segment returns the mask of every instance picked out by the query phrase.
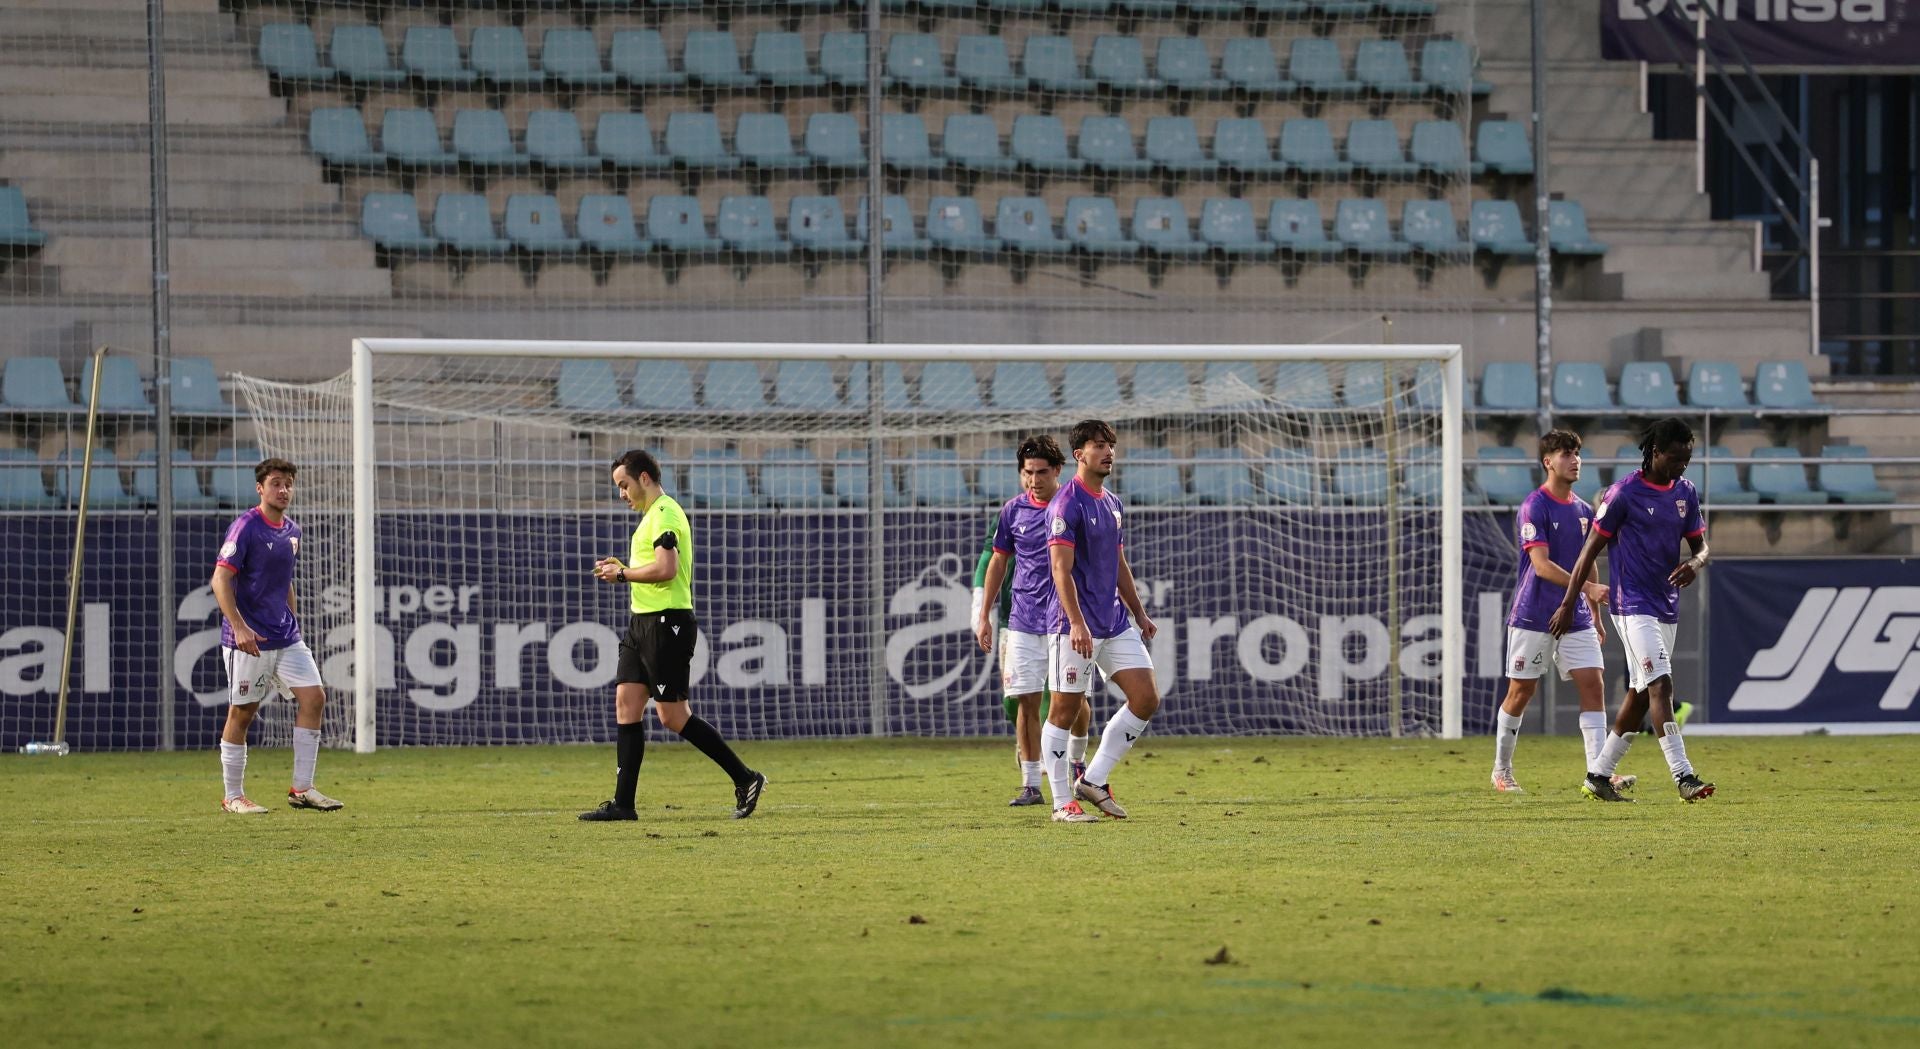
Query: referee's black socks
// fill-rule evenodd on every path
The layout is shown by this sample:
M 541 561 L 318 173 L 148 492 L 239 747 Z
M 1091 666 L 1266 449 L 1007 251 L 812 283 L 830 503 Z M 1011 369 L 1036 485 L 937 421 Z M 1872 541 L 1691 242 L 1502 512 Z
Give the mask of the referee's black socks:
M 690 716 L 679 732 L 683 739 L 692 744 L 724 770 L 736 785 L 746 781 L 752 774 L 713 727 L 698 716 Z
M 643 760 L 646 734 L 646 722 L 639 722 L 618 725 L 616 746 L 617 762 L 616 787 L 613 800 L 616 805 L 627 810 L 634 810 L 638 777 Z

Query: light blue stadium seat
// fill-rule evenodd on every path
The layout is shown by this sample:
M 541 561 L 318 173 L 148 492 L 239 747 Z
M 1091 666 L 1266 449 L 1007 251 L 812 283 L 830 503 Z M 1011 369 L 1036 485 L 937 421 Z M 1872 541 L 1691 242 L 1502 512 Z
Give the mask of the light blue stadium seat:
M 0 382 L 0 406 L 17 411 L 64 411 L 81 407 L 67 393 L 66 382 L 58 361 L 54 358 L 23 356 L 6 358 L 4 377 Z
M 942 410 L 974 410 L 982 407 L 978 381 L 970 364 L 956 361 L 937 361 L 926 364 L 922 372 L 919 387 L 919 400 L 922 408 Z
M 310 116 L 308 139 L 310 149 L 331 167 L 366 170 L 382 169 L 386 164 L 386 157 L 372 147 L 359 109 L 344 107 L 317 109 Z
M 1276 178 L 1285 174 L 1288 165 L 1274 158 L 1265 128 L 1260 120 L 1253 118 L 1226 118 L 1216 122 L 1213 145 L 1214 159 L 1223 169 L 1247 178 Z
M 562 409 L 575 412 L 606 413 L 619 412 L 625 408 L 620 396 L 611 362 L 605 359 L 566 359 L 561 362 L 555 385 L 555 404 Z
M 1207 157 L 1201 147 L 1198 130 L 1193 120 L 1182 115 L 1150 118 L 1146 127 L 1145 145 L 1146 160 L 1160 171 L 1172 175 L 1209 175 L 1217 170 L 1217 162 Z
M 1427 86 L 1414 78 L 1405 50 L 1400 40 L 1362 40 L 1357 47 L 1354 66 L 1355 77 L 1369 92 L 1386 97 L 1413 97 L 1427 94 Z
M 173 397 L 172 406 L 174 413 L 186 415 L 231 415 L 236 411 L 222 394 L 216 372 L 210 359 L 195 356 L 174 358 L 171 367 Z
M 529 113 L 525 137 L 527 156 L 538 166 L 549 171 L 583 171 L 598 170 L 602 165 L 601 158 L 587 153 L 581 127 L 574 113 L 567 110 L 538 110 Z
M 1297 449 L 1274 449 L 1261 468 L 1261 486 L 1268 500 L 1289 505 L 1317 505 L 1325 502 L 1325 489 L 1319 466 L 1308 452 Z
M 735 130 L 735 151 L 746 165 L 764 171 L 795 170 L 811 167 L 811 159 L 795 151 L 786 117 L 777 113 L 745 113 L 740 115 Z
M 708 234 L 698 198 L 684 195 L 655 195 L 648 204 L 646 236 L 657 249 L 680 253 L 718 252 L 723 246 L 722 241 Z
M 1639 467 L 1642 461 L 1642 453 L 1637 446 L 1629 444 L 1617 445 L 1614 457 L 1614 464 L 1611 477 L 1612 482 L 1618 482 Z
M 778 366 L 775 379 L 773 402 L 779 408 L 803 410 L 828 410 L 842 407 L 830 364 L 824 361 L 782 360 Z
M 1534 412 L 1539 406 L 1539 393 L 1534 368 L 1528 364 L 1517 362 L 1489 362 L 1483 369 L 1480 387 L 1480 408 L 1495 412 Z M 1439 402 L 1438 392 L 1440 388 L 1437 379 L 1431 389 L 1436 390 L 1435 407 Z
M 576 231 L 588 250 L 617 255 L 638 255 L 646 253 L 651 245 L 638 234 L 631 203 L 624 195 L 590 194 L 581 198 L 576 221 Z
M 810 69 L 804 38 L 798 32 L 762 31 L 755 35 L 750 58 L 750 71 L 765 85 L 786 88 L 815 88 L 826 85 L 827 77 Z
M 953 506 L 966 504 L 974 500 L 974 494 L 967 480 L 965 470 L 957 461 L 957 453 L 950 449 L 920 449 L 914 453 L 905 470 L 908 493 L 917 506 Z
M 1117 13 L 1145 18 L 1163 18 L 1173 16 L 1184 4 L 1184 0 L 1112 0 Z
M 1489 120 L 1481 123 L 1475 134 L 1475 151 L 1478 162 L 1487 171 L 1502 175 L 1531 175 L 1534 171 L 1534 160 L 1525 127 L 1517 121 L 1503 120 Z
M 434 234 L 445 247 L 457 252 L 477 254 L 502 254 L 512 246 L 510 241 L 498 235 L 494 227 L 489 204 L 485 195 L 466 193 L 443 193 L 437 198 L 434 219 Z
M 1052 385 L 1047 376 L 1044 365 L 1037 362 L 1021 362 L 1004 361 L 997 363 L 989 384 L 988 403 L 997 408 L 1012 410 L 1052 410 L 1055 406 Z
M 1750 407 L 1742 382 L 1738 366 L 1726 361 L 1696 360 L 1688 367 L 1686 404 L 1696 407 L 1715 409 L 1745 409 Z
M 1553 402 L 1556 409 L 1574 412 L 1596 414 L 1612 410 L 1614 405 L 1603 366 L 1594 362 L 1565 361 L 1556 363 L 1553 375 Z
M 1119 462 L 1120 469 L 1113 476 L 1118 490 L 1129 506 L 1149 506 L 1178 504 L 1187 501 L 1187 493 L 1182 479 L 1180 466 L 1173 462 L 1170 450 L 1164 447 L 1142 446 L 1123 449 Z
M 450 170 L 458 167 L 460 157 L 445 149 L 433 113 L 423 109 L 388 108 L 382 118 L 381 151 L 394 162 L 403 167 L 433 170 Z
M 1209 251 L 1209 245 L 1195 237 L 1184 204 L 1176 198 L 1136 198 L 1132 224 L 1133 237 L 1150 254 L 1164 258 L 1191 258 L 1203 256 Z
M 838 198 L 830 196 L 796 196 L 789 202 L 788 237 L 796 249 L 816 255 L 851 256 L 861 254 L 864 244 L 849 235 L 846 217 Z
M 1826 492 L 1809 487 L 1805 464 L 1789 462 L 1759 461 L 1752 465 L 1749 472 L 1749 482 L 1752 490 L 1758 493 L 1762 502 L 1781 505 L 1812 505 L 1825 503 L 1829 500 Z M 1804 457 L 1798 449 L 1789 447 L 1755 448 L 1752 457 L 1758 460 L 1796 459 Z
M 1364 17 L 1370 13 L 1374 5 L 1372 0 L 1310 0 L 1311 6 L 1316 13 L 1328 18 L 1347 18 L 1356 19 Z
M 727 248 L 740 255 L 764 259 L 784 258 L 791 254 L 792 245 L 778 230 L 772 203 L 764 196 L 733 195 L 722 198 L 715 231 Z
M 1164 86 L 1158 79 L 1148 75 L 1142 43 L 1138 37 L 1103 35 L 1096 38 L 1089 61 L 1088 73 L 1104 90 L 1127 94 L 1148 94 L 1160 91 Z
M 701 390 L 704 407 L 715 410 L 749 412 L 758 412 L 766 407 L 764 380 L 757 362 L 746 360 L 714 360 L 707 365 Z
M 1438 11 L 1438 0 L 1376 0 L 1376 6 L 1379 11 L 1389 15 L 1396 15 L 1405 18 L 1411 17 L 1430 16 Z
M 1021 70 L 1037 91 L 1084 93 L 1094 90 L 1098 85 L 1094 80 L 1082 73 L 1071 39 L 1065 36 L 1028 36 L 1021 60 Z
M 1156 77 L 1170 90 L 1188 95 L 1213 96 L 1225 93 L 1232 87 L 1226 79 L 1214 75 L 1212 57 L 1205 41 L 1197 37 L 1167 36 L 1161 38 L 1156 48 L 1154 67 Z
M 1248 0 L 1186 0 L 1184 6 L 1189 13 L 1200 18 L 1219 19 L 1232 19 L 1244 16 L 1249 8 Z
M 1048 0 L 986 0 L 983 6 L 993 10 L 1012 13 L 1027 14 L 1040 14 L 1045 12 L 1048 6 Z
M 43 472 L 43 464 L 30 448 L 0 449 L 0 509 L 15 510 L 54 510 L 59 504 L 47 488 Z
M 413 26 L 408 29 L 404 37 L 401 54 L 401 65 L 413 79 L 430 87 L 459 87 L 472 85 L 479 76 L 467 67 L 453 29 L 445 26 Z
M 691 82 L 704 86 L 720 88 L 744 88 L 756 84 L 758 79 L 742 70 L 739 49 L 731 32 L 718 30 L 692 30 L 687 33 L 682 56 L 683 69 Z
M 759 490 L 774 506 L 806 509 L 832 506 L 836 502 L 823 488 L 822 463 L 809 450 L 796 447 L 770 450 L 763 456 L 759 471 Z
M 1064 125 L 1057 116 L 1028 114 L 1016 118 L 1010 138 L 1010 150 L 1013 157 L 1021 166 L 1034 172 L 1050 174 L 1073 174 L 1085 170 L 1086 164 L 1083 160 L 1069 155 Z
M 1845 461 L 1869 457 L 1869 449 L 1854 445 L 1824 445 L 1822 452 L 1823 461 L 1817 467 L 1817 486 L 1827 495 L 1844 504 L 1863 504 L 1890 503 L 1896 501 L 1894 493 L 1880 486 L 1871 463 Z
M 491 110 L 463 110 L 456 111 L 452 137 L 454 151 L 465 164 L 504 171 L 526 170 L 531 166 L 530 158 L 514 146 L 504 113 Z
M 995 233 L 1008 251 L 1030 254 L 1058 254 L 1067 252 L 1070 245 L 1056 234 L 1049 209 L 1044 199 L 1035 197 L 1005 197 L 1000 199 L 996 212 Z
M 1276 245 L 1260 236 L 1250 202 L 1243 199 L 1211 198 L 1204 202 L 1200 222 L 1200 236 L 1215 250 L 1229 257 L 1264 258 L 1273 256 L 1278 250 Z
M 1192 404 L 1194 395 L 1186 364 L 1176 361 L 1139 362 L 1132 371 L 1131 396 L 1136 403 L 1161 404 L 1183 408 Z
M 913 33 L 896 33 L 889 40 L 884 68 L 887 84 L 915 91 L 936 91 L 960 87 L 960 79 L 947 72 L 939 39 L 931 34 Z
M 1500 256 L 1519 257 L 1530 257 L 1536 254 L 1536 246 L 1527 234 L 1516 203 L 1509 200 L 1477 200 L 1472 203 L 1469 223 L 1471 241 L 1477 250 Z
M 621 79 L 619 73 L 610 71 L 602 65 L 597 41 L 592 31 L 578 28 L 550 28 L 544 33 L 541 54 L 541 66 L 546 75 L 555 82 L 574 88 L 605 88 L 617 85 Z
M 819 71 L 832 85 L 849 88 L 863 88 L 866 83 L 867 56 L 865 34 L 861 32 L 829 32 L 822 35 L 818 57 Z
M 1465 42 L 1447 39 L 1430 39 L 1423 45 L 1421 61 L 1420 80 L 1438 95 L 1483 97 L 1491 93 L 1492 85 L 1474 77 L 1475 60 Z
M 741 159 L 727 150 L 721 135 L 717 118 L 712 112 L 680 112 L 669 115 L 664 138 L 665 152 L 679 166 L 696 170 L 734 170 L 742 165 Z
M 1496 505 L 1518 505 L 1539 485 L 1529 455 L 1521 448 L 1500 446 L 1480 448 L 1478 455 L 1479 462 L 1475 471 L 1480 490 Z
M 535 253 L 571 253 L 581 251 L 583 239 L 567 234 L 559 202 L 553 195 L 513 194 L 508 199 L 503 228 L 506 238 L 523 251 Z
M 32 225 L 23 192 L 17 187 L 0 186 L 0 249 L 13 252 L 22 252 L 43 246 L 46 242 L 46 234 Z
M 176 465 L 171 468 L 173 506 L 184 509 L 208 509 L 217 505 L 215 499 L 203 490 L 196 469 L 186 465 Z M 141 505 L 155 505 L 158 500 L 158 479 L 157 456 L 154 450 L 149 449 L 140 453 L 133 469 L 131 495 Z M 175 452 L 175 461 L 189 457 L 183 452 Z
M 1063 220 L 1063 228 L 1067 240 L 1080 251 L 1089 255 L 1114 258 L 1132 257 L 1140 252 L 1140 245 L 1123 234 L 1116 205 L 1109 197 L 1075 197 L 1068 200 Z
M 1409 402 L 1414 408 L 1430 411 L 1441 409 L 1444 398 L 1444 374 L 1439 365 L 1433 362 L 1422 362 L 1416 366 L 1412 386 L 1408 395 Z
M 1459 126 L 1451 121 L 1420 121 L 1414 125 L 1410 140 L 1409 160 L 1423 172 L 1437 177 L 1460 179 L 1482 174 L 1485 167 L 1469 159 Z
M 1017 468 L 1008 468 L 1016 454 L 1016 449 L 994 450 L 985 456 L 986 461 L 975 469 L 975 487 L 981 501 L 997 509 L 1022 491 L 1020 474 Z
M 1396 126 L 1392 121 L 1366 119 L 1351 121 L 1348 126 L 1347 157 L 1356 170 L 1382 177 L 1405 177 L 1418 173 L 1418 166 L 1407 160 L 1402 150 Z
M 1754 401 L 1760 407 L 1782 409 L 1812 409 L 1822 407 L 1813 395 L 1808 374 L 1803 363 L 1796 360 L 1763 362 L 1757 366 L 1754 387 Z
M 653 29 L 624 29 L 614 33 L 609 54 L 609 69 L 631 88 L 677 87 L 686 84 L 686 75 L 672 65 L 660 31 Z
M 1732 458 L 1730 449 L 1722 445 L 1712 445 L 1704 449 L 1705 454 L 1694 459 L 1689 472 L 1697 474 L 1696 483 L 1700 485 L 1703 499 L 1711 504 L 1740 505 L 1751 505 L 1759 502 L 1760 496 L 1742 484 L 1736 464 L 1725 460 Z
M 1284 251 L 1295 256 L 1325 258 L 1339 255 L 1345 250 L 1342 244 L 1328 237 L 1324 219 L 1316 200 L 1297 198 L 1276 198 L 1270 208 L 1268 226 L 1269 237 Z
M 1364 256 L 1399 258 L 1409 255 L 1413 249 L 1405 242 L 1394 239 L 1385 204 L 1377 199 L 1347 199 L 1339 202 L 1334 216 L 1334 235 L 1351 251 Z
M 1251 361 L 1215 361 L 1208 363 L 1205 369 L 1200 390 L 1201 401 L 1215 407 L 1227 404 L 1248 404 L 1264 392 L 1258 378 L 1256 366 Z
M 919 114 L 888 113 L 883 116 L 882 156 L 888 169 L 897 172 L 924 173 L 936 173 L 945 169 L 945 158 L 933 156 L 925 123 Z
M 1600 478 L 1600 471 L 1598 467 L 1583 467 L 1580 477 L 1571 484 L 1571 492 L 1592 507 L 1597 507 L 1597 501 L 1605 487 Z
M 942 153 L 951 164 L 962 169 L 985 172 L 1009 172 L 1017 170 L 1017 162 L 1002 153 L 998 132 L 992 117 L 978 114 L 955 114 L 947 116 L 942 135 Z
M 1352 410 L 1368 410 L 1376 408 L 1385 402 L 1388 385 L 1388 370 L 1384 361 L 1354 361 L 1347 364 L 1344 372 L 1340 395 L 1340 406 Z M 1282 390 L 1282 384 L 1276 380 L 1276 391 Z
M 485 80 L 502 87 L 539 85 L 544 82 L 545 74 L 531 65 L 525 38 L 520 28 L 512 26 L 482 26 L 474 29 L 469 42 L 469 64 Z
M 366 194 L 362 202 L 362 233 L 384 250 L 413 253 L 431 252 L 439 247 L 440 241 L 423 231 L 415 198 L 409 193 L 374 192 Z
M 1297 84 L 1280 74 L 1278 60 L 1268 37 L 1237 37 L 1226 40 L 1221 65 L 1222 77 L 1235 91 L 1254 99 L 1291 97 L 1297 90 Z
M 882 199 L 883 247 L 886 253 L 914 257 L 924 256 L 932 247 L 932 242 L 918 231 L 910 205 L 903 196 L 889 195 Z M 868 239 L 868 199 L 863 196 L 859 200 L 855 217 L 855 239 L 864 244 Z
M 1290 407 L 1308 409 L 1333 409 L 1337 403 L 1330 378 L 1323 364 L 1316 362 L 1281 362 L 1276 367 L 1272 389 L 1275 400 Z
M 690 369 L 683 361 L 664 359 L 645 359 L 635 362 L 631 376 L 632 401 L 635 406 L 644 409 L 687 411 L 695 409 L 694 385 Z
M 888 411 L 903 411 L 911 408 L 907 385 L 899 364 L 895 362 L 888 362 L 882 371 L 883 405 Z M 869 406 L 870 388 L 869 373 L 865 362 L 855 362 L 849 370 L 846 388 L 846 400 L 849 407 L 864 410 Z
M 145 390 L 145 385 L 135 361 L 131 358 L 109 355 L 102 366 L 99 399 L 99 408 L 102 413 L 127 414 L 144 414 L 153 412 L 154 407 Z M 89 357 L 83 362 L 79 384 L 76 388 L 76 401 L 85 406 L 89 400 L 93 376 L 93 358 Z
M 330 83 L 336 79 L 336 71 L 319 60 L 317 44 L 310 27 L 304 24 L 274 23 L 262 27 L 258 53 L 261 63 L 276 80 L 288 84 L 311 84 Z
M 686 473 L 686 491 L 695 508 L 730 509 L 755 509 L 766 505 L 766 499 L 752 489 L 745 465 L 739 461 L 739 453 L 732 449 L 703 449 L 694 453 Z
M 1090 18 L 1106 13 L 1111 5 L 1112 0 L 1051 0 L 1051 7 L 1063 14 L 1073 14 Z
M 1196 450 L 1194 456 L 1197 461 L 1192 468 L 1192 493 L 1195 500 L 1206 505 L 1244 505 L 1258 501 L 1258 493 L 1254 485 L 1251 466 L 1237 447 L 1227 448 L 1205 448 Z
M 1112 364 L 1104 362 L 1075 361 L 1066 365 L 1061 392 L 1061 407 L 1070 411 L 1078 411 L 1115 406 L 1122 403 L 1117 375 Z
M 643 113 L 607 112 L 598 117 L 595 131 L 594 150 L 607 166 L 617 171 L 659 171 L 671 168 L 674 160 L 657 150 L 648 118 Z
M 1354 165 L 1339 158 L 1330 129 L 1324 120 L 1313 118 L 1292 118 L 1283 123 L 1279 145 L 1279 158 L 1292 170 L 1311 176 L 1345 176 L 1351 173 Z
M 1625 363 L 1619 377 L 1619 402 L 1622 408 L 1635 412 L 1663 412 L 1677 410 L 1680 406 L 1675 382 L 1667 364 L 1662 361 L 1638 361 Z
M 1337 42 L 1331 39 L 1307 36 L 1294 37 L 1290 47 L 1287 73 L 1289 78 L 1304 90 L 1321 96 L 1350 97 L 1361 93 L 1362 85 L 1348 76 Z
M 1384 455 L 1380 450 L 1371 448 L 1345 448 L 1338 453 L 1333 469 L 1333 493 L 1347 504 L 1357 506 L 1377 506 L 1387 501 L 1390 479 Z
M 870 492 L 870 470 L 864 450 L 848 449 L 836 453 L 833 465 L 833 488 L 835 497 L 842 505 L 853 506 L 868 505 Z M 883 464 L 882 473 L 885 505 L 897 508 L 906 505 L 907 501 L 901 489 L 897 472 L 888 464 Z
M 1445 478 L 1443 467 L 1437 456 L 1417 456 L 1408 460 L 1402 469 L 1401 495 L 1406 504 L 1416 506 L 1438 506 L 1443 502 Z M 1479 502 L 1468 494 L 1478 494 L 1477 490 L 1462 485 L 1462 499 L 1470 505 Z
M 1589 231 L 1584 210 L 1577 201 L 1550 201 L 1549 239 L 1553 252 L 1564 255 L 1583 256 L 1598 256 L 1606 254 L 1607 246 L 1593 239 Z
M 803 147 L 816 166 L 825 171 L 847 173 L 864 170 L 866 159 L 858 120 L 850 113 L 815 113 L 808 118 Z
M 968 87 L 978 91 L 1007 92 L 1025 92 L 1029 85 L 1027 78 L 1014 73 L 1004 39 L 998 35 L 965 35 L 958 39 L 954 59 L 954 72 L 959 81 Z
M 929 200 L 926 221 L 926 236 L 933 247 L 951 252 L 986 255 L 997 254 L 1000 241 L 987 235 L 977 202 L 972 197 L 934 197 Z
M 1468 258 L 1473 250 L 1470 243 L 1461 239 L 1449 202 L 1442 200 L 1411 200 L 1404 203 L 1401 227 L 1402 238 L 1417 252 L 1429 258 L 1455 260 Z
M 140 504 L 122 483 L 116 457 L 110 449 L 96 448 L 94 452 L 87 495 L 89 510 L 134 509 Z M 83 453 L 79 448 L 69 449 L 54 470 L 54 495 L 67 507 L 77 507 L 80 495 Z

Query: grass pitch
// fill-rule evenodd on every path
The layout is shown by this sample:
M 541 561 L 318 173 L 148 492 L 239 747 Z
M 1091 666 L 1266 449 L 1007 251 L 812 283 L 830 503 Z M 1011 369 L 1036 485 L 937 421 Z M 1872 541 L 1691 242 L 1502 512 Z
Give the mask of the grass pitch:
M 1656 746 L 1643 738 L 1626 765 L 1644 778 L 1638 805 L 1598 805 L 1577 795 L 1578 740 L 1524 738 L 1517 758 L 1527 796 L 1497 796 L 1487 787 L 1490 742 L 1145 739 L 1113 781 L 1135 819 L 1092 826 L 1050 825 L 1044 808 L 1006 809 L 1016 778 L 1006 742 L 744 743 L 741 754 L 772 779 L 757 816 L 733 823 L 725 778 L 691 747 L 649 748 L 637 824 L 578 824 L 573 818 L 611 790 L 612 746 L 324 753 L 318 783 L 349 806 L 330 815 L 282 808 L 289 753 L 255 749 L 248 785 L 275 812 L 251 819 L 217 813 L 218 761 L 213 752 L 0 759 L 0 1024 L 11 1045 L 540 1045 L 779 1046 L 1442 1044 L 1596 1047 L 1920 1044 L 1920 738 L 1692 738 L 1690 752 L 1722 793 L 1691 807 L 1674 797 Z

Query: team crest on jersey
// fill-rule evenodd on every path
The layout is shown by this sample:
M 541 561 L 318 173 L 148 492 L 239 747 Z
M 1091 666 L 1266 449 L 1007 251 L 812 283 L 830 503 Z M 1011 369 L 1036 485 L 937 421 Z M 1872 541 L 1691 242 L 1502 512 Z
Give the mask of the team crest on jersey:
M 1683 499 L 1677 499 L 1675 502 L 1676 509 L 1681 517 L 1684 518 L 1687 512 L 1687 502 Z
M 1580 529 L 1583 535 L 1588 533 L 1590 526 L 1590 519 L 1582 516 L 1579 520 Z
M 1122 523 L 1122 514 L 1118 509 L 1111 512 L 1117 529 Z
M 1599 506 L 1596 512 L 1596 517 L 1604 517 L 1610 503 L 1607 501 L 1603 501 Z
M 237 542 L 229 541 L 222 545 L 220 549 L 220 557 L 223 559 L 231 558 L 237 554 Z
M 1538 534 L 1536 526 L 1530 522 L 1524 522 L 1521 527 L 1521 537 L 1523 541 L 1532 541 L 1536 539 Z
M 1050 528 L 1053 535 L 1061 535 L 1065 533 L 1066 529 L 1066 524 L 1063 517 L 1059 515 L 1054 515 L 1051 519 L 1051 523 Z
M 289 543 L 292 553 L 297 556 L 299 551 L 299 536 L 289 537 Z

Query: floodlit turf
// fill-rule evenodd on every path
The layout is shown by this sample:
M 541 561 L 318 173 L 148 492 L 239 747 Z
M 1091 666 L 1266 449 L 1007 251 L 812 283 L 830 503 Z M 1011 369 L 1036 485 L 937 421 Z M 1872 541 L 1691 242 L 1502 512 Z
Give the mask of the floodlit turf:
M 1015 781 L 1009 743 L 909 741 L 743 745 L 743 756 L 772 779 L 757 817 L 730 822 L 731 793 L 717 770 L 688 746 L 651 747 L 637 824 L 579 824 L 573 817 L 610 791 L 612 747 L 441 749 L 322 755 L 320 786 L 349 804 L 332 815 L 284 808 L 288 751 L 255 750 L 249 785 L 269 816 L 220 815 L 215 753 L 0 758 L 0 1025 L 9 1044 L 778 1046 L 1444 1044 L 1611 1047 L 1920 1044 L 1920 738 L 1691 739 L 1691 754 L 1722 793 L 1691 807 L 1674 797 L 1656 746 L 1643 738 L 1626 763 L 1644 779 L 1637 805 L 1599 805 L 1575 793 L 1578 740 L 1524 738 L 1517 765 L 1526 796 L 1497 796 L 1486 785 L 1490 741 L 1144 740 L 1113 782 L 1133 821 L 1052 826 L 1044 808 L 1006 809 Z

